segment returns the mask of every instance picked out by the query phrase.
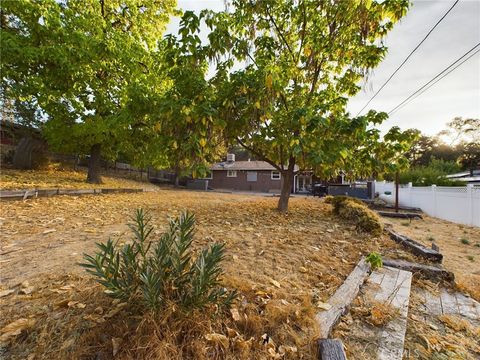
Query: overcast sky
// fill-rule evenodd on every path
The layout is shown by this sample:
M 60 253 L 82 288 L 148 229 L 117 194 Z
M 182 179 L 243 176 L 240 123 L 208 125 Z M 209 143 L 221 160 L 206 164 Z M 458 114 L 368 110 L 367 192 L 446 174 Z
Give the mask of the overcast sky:
M 429 80 L 465 53 L 480 41 L 480 0 L 461 0 L 403 67 L 371 103 L 366 110 L 371 108 L 380 111 L 389 111 Z M 433 135 L 445 128 L 445 124 L 456 116 L 480 118 L 480 53 L 477 54 L 424 93 L 393 114 L 382 126 L 383 130 L 395 125 L 405 129 L 414 127 L 429 135 Z M 390 50 L 384 61 L 375 69 L 360 93 L 349 101 L 348 109 L 354 116 L 359 111 L 398 66 L 454 2 L 454 0 L 414 0 L 409 12 L 387 37 L 385 41 Z M 181 9 L 198 11 L 204 8 L 220 11 L 224 9 L 223 0 L 178 0 L 178 4 Z M 173 19 L 168 31 L 176 33 L 179 21 Z

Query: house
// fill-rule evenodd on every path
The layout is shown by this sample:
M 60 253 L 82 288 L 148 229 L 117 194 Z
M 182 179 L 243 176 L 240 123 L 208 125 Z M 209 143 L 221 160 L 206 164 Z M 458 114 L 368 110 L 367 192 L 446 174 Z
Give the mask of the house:
M 466 184 L 480 184 L 480 169 L 472 169 L 472 170 L 448 175 L 445 177 L 451 180 L 460 181 L 466 182 L 464 183 Z
M 270 164 L 264 161 L 251 160 L 245 161 L 235 161 L 235 154 L 227 154 L 227 161 L 213 164 L 210 169 L 211 171 L 208 178 L 208 187 L 214 189 L 224 189 L 242 191 L 277 193 L 281 191 L 283 180 L 280 172 Z M 312 183 L 312 175 L 309 171 L 305 173 L 298 173 L 295 177 L 294 186 L 292 186 L 292 192 L 307 192 Z M 298 172 L 298 167 L 294 170 Z

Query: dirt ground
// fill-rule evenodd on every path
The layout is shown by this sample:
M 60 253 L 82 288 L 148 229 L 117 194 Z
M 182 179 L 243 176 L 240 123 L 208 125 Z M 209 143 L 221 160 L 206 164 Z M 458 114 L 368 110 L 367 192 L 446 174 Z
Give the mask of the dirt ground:
M 238 289 L 242 299 L 239 310 L 248 321 L 248 325 L 228 324 L 246 339 L 250 336 L 257 343 L 262 344 L 262 334 L 270 336 L 277 344 L 268 352 L 295 349 L 287 358 L 314 359 L 316 355 L 313 345 L 317 330 L 313 318 L 317 308 L 331 296 L 363 255 L 376 251 L 386 257 L 415 259 L 385 235 L 375 238 L 369 235 L 357 233 L 353 226 L 341 222 L 331 214 L 330 206 L 317 198 L 293 197 L 288 214 L 280 214 L 274 209 L 279 198 L 248 195 L 227 194 L 161 189 L 150 193 L 88 195 L 76 197 L 61 196 L 0 203 L 0 292 L 13 289 L 13 293 L 0 298 L 0 311 L 7 316 L 0 320 L 0 328 L 18 317 L 36 319 L 36 329 L 14 347 L 12 358 L 21 359 L 36 353 L 38 358 L 51 358 L 56 351 L 74 358 L 67 350 L 77 344 L 76 336 L 83 333 L 85 324 L 78 319 L 98 319 L 98 303 L 105 305 L 107 300 L 95 300 L 99 291 L 80 266 L 84 253 L 94 253 L 96 242 L 103 242 L 110 238 L 129 242 L 130 234 L 127 224 L 135 209 L 142 207 L 152 215 L 156 237 L 166 228 L 167 220 L 185 210 L 193 211 L 197 218 L 197 230 L 194 245 L 197 249 L 213 242 L 225 242 L 227 254 L 223 267 L 225 272 L 223 282 L 227 287 Z M 388 219 L 395 226 L 402 227 L 400 232 L 413 236 L 405 230 L 418 230 L 417 238 L 425 235 L 427 228 L 435 219 L 427 218 L 421 223 L 404 226 Z M 476 249 L 473 238 L 478 233 L 476 229 L 462 228 L 450 224 L 453 232 L 459 236 L 465 231 L 472 241 L 468 248 Z M 440 235 L 434 234 L 445 256 L 447 264 L 451 262 L 449 248 L 440 243 Z M 112 334 L 107 321 L 101 331 L 114 336 L 126 336 Z M 46 339 L 51 332 L 62 333 L 55 341 Z M 55 304 L 67 304 L 74 306 L 59 310 Z M 467 272 L 459 266 L 451 269 L 462 274 Z M 85 304 L 85 308 L 76 308 L 76 304 Z M 22 293 L 24 288 L 29 289 L 28 294 Z M 35 338 L 45 339 L 43 343 Z
M 63 196 L 2 203 L 0 213 L 2 231 L 0 235 L 1 271 L 1 289 L 16 289 L 27 281 L 30 288 L 47 290 L 59 288 L 58 280 L 48 280 L 53 274 L 84 277 L 84 271 L 78 264 L 82 259 L 82 253 L 92 253 L 95 249 L 95 243 L 105 241 L 110 238 L 128 241 L 130 234 L 127 225 L 136 208 L 141 207 L 148 211 L 154 220 L 156 236 L 166 228 L 168 218 L 179 214 L 184 210 L 194 211 L 197 218 L 197 232 L 194 244 L 197 249 L 213 242 L 226 242 L 227 257 L 224 266 L 224 285 L 237 289 L 244 295 L 251 294 L 260 304 L 257 312 L 264 316 L 267 312 L 261 309 L 268 304 L 277 306 L 270 313 L 283 313 L 294 305 L 306 315 L 300 317 L 303 322 L 307 321 L 309 330 L 292 320 L 300 315 L 270 321 L 280 321 L 278 328 L 284 323 L 291 322 L 286 332 L 292 333 L 284 339 L 278 333 L 276 341 L 298 348 L 304 359 L 315 354 L 310 349 L 315 337 L 313 319 L 317 302 L 325 302 L 343 281 L 361 257 L 372 251 L 394 254 L 402 250 L 385 236 L 374 238 L 365 234 L 358 234 L 351 225 L 338 223 L 331 213 L 330 206 L 317 198 L 291 198 L 289 214 L 281 215 L 274 209 L 279 198 L 174 190 L 159 190 L 155 192 L 132 194 L 88 195 L 79 197 Z M 16 293 L 1 299 L 12 318 L 20 315 L 9 306 L 29 299 L 15 291 Z M 0 320 L 0 328 L 10 319 Z M 258 333 L 268 332 L 259 328 Z
M 424 215 L 423 219 L 416 219 L 412 220 L 388 218 L 384 221 L 392 224 L 396 232 L 403 234 L 430 247 L 433 241 L 440 248 L 440 252 L 444 255 L 443 263 L 447 270 L 454 272 L 456 278 L 456 282 L 461 289 L 469 291 L 476 299 L 480 301 L 480 228 L 472 227 L 453 223 Z

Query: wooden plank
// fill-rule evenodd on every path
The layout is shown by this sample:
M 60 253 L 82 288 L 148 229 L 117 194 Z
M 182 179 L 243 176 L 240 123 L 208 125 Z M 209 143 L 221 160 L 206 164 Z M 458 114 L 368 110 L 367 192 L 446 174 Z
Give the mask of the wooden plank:
M 396 242 L 401 244 L 415 255 L 420 256 L 429 260 L 433 262 L 437 262 L 441 263 L 443 259 L 443 255 L 437 251 L 433 249 L 428 248 L 422 244 L 418 242 L 403 235 L 397 233 L 391 229 L 384 229 L 390 236 Z
M 352 301 L 354 300 L 357 295 L 361 285 L 363 284 L 369 273 L 370 269 L 370 265 L 366 263 L 365 258 L 362 258 L 357 265 L 344 282 L 337 290 L 333 296 L 327 302 L 332 306 L 329 310 L 318 312 L 315 317 L 320 326 L 320 338 L 328 338 L 331 331 L 340 318 L 347 310 Z
M 399 213 L 388 211 L 377 211 L 378 214 L 384 217 L 399 218 L 406 218 L 410 219 L 415 218 L 423 219 L 422 215 L 417 213 Z
M 446 289 L 442 289 L 440 293 L 440 297 L 442 308 L 442 313 L 445 314 L 459 314 L 460 312 L 454 294 L 450 294 Z
M 399 315 L 384 326 L 379 335 L 379 343 L 377 359 L 382 360 L 401 360 L 403 356 L 404 344 L 407 325 L 407 321 L 408 309 L 412 277 L 412 273 L 407 271 L 386 267 L 380 271 L 385 273 L 380 289 L 375 293 L 375 299 L 382 302 L 387 302 L 399 310 Z
M 411 272 L 420 277 L 433 280 L 443 280 L 448 281 L 454 283 L 454 274 L 442 268 L 437 267 L 433 266 L 409 262 L 404 260 L 400 260 L 386 259 L 384 257 L 383 262 L 384 266 L 393 267 L 399 269 Z
M 344 351 L 343 343 L 338 339 L 319 339 L 318 342 L 318 358 L 321 360 L 347 360 L 346 355 Z
M 426 290 L 424 290 L 426 311 L 430 314 L 432 314 L 437 316 L 442 314 L 442 308 L 441 304 L 440 297 L 432 294 L 428 291 Z

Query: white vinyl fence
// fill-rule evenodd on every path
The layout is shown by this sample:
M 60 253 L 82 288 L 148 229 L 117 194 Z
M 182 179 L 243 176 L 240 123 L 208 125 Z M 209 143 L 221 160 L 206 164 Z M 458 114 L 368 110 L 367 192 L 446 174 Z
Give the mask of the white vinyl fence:
M 399 186 L 399 206 L 416 207 L 421 209 L 428 215 L 457 223 L 474 226 L 480 226 L 480 185 L 474 185 L 470 184 L 463 187 L 447 187 L 434 185 L 426 187 L 413 187 L 411 184 Z M 375 182 L 375 192 L 381 195 L 387 191 L 391 193 L 391 201 L 395 202 L 395 186 L 393 182 L 384 182 Z

